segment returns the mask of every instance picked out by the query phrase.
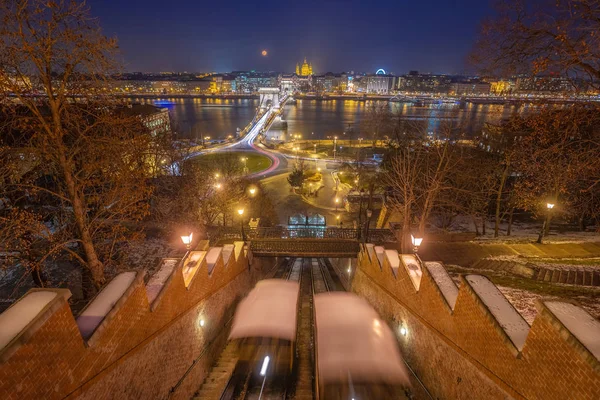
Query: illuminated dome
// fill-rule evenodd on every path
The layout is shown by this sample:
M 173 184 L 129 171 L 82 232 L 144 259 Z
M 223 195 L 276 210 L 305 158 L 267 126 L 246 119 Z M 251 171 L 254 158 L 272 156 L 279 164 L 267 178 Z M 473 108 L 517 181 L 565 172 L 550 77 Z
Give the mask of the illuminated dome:
M 312 64 L 307 62 L 306 58 L 304 58 L 304 63 L 303 61 L 302 65 L 297 64 L 296 67 L 296 74 L 300 76 L 308 76 L 313 74 L 313 71 Z

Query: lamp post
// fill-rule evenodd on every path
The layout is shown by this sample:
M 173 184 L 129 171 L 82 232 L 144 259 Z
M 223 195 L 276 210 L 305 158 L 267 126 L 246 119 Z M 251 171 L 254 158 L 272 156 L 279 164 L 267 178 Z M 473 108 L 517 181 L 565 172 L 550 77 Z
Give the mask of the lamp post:
M 337 140 L 337 136 L 334 136 L 334 148 L 333 148 L 334 162 L 336 159 L 336 152 Z
M 245 242 L 246 241 L 246 237 L 244 229 L 243 220 L 244 209 L 242 208 L 238 209 L 238 211 L 240 218 L 240 223 L 242 236 L 242 240 Z
M 369 241 L 369 234 L 370 222 L 372 215 L 372 210 L 367 208 L 366 213 L 367 218 L 366 225 L 365 242 L 368 243 Z
M 187 250 L 190 250 L 193 237 L 193 233 L 192 231 L 189 235 L 181 236 L 181 239 Z
M 546 214 L 543 225 L 538 237 L 537 241 L 538 245 L 543 243 L 543 238 L 549 229 L 550 218 L 551 212 L 555 205 L 555 204 L 551 203 L 547 203 L 546 206 Z
M 419 246 L 422 244 L 423 238 L 417 237 L 413 237 L 415 236 L 411 235 L 411 240 L 413 247 L 413 251 L 415 255 L 417 255 Z
M 249 190 L 250 195 L 253 196 L 255 195 L 257 190 L 256 189 L 255 187 L 251 187 Z
M 359 241 L 361 239 L 363 226 L 362 225 L 362 215 L 363 197 L 364 189 L 361 189 L 359 192 L 360 197 L 359 206 L 358 225 L 358 237 Z
M 247 157 L 242 157 L 241 160 L 243 162 L 244 166 L 244 173 L 247 173 Z
M 317 151 L 317 144 L 316 143 L 312 146 L 314 146 L 314 152 L 316 155 Z
M 336 211 L 335 209 L 336 213 L 338 211 L 339 199 L 337 196 L 335 199 L 335 203 Z

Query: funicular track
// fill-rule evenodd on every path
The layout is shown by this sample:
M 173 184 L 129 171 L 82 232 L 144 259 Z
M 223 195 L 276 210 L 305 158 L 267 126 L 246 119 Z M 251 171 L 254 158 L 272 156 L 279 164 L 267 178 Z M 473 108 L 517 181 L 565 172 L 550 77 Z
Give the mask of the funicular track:
M 325 260 L 318 258 L 285 258 L 279 264 L 277 271 L 273 274 L 272 278 L 291 280 L 300 282 L 300 291 L 298 304 L 296 350 L 296 358 L 293 371 L 288 382 L 270 382 L 267 378 L 262 394 L 261 399 L 280 399 L 313 400 L 314 376 L 315 372 L 314 359 L 314 336 L 313 295 L 341 288 L 337 275 L 331 276 L 336 273 L 326 264 Z M 261 386 L 252 381 L 253 370 L 242 373 L 233 373 L 238 359 L 237 346 L 234 342 L 230 342 L 225 349 L 213 370 L 199 391 L 194 398 L 199 399 L 240 400 L 245 399 L 258 399 L 260 394 Z M 221 381 L 216 383 L 213 377 L 215 369 L 220 373 Z M 204 391 L 205 387 L 211 388 L 211 391 Z M 228 370 L 229 376 L 222 378 Z
M 258 399 L 261 393 L 261 385 L 257 385 L 251 381 L 254 372 L 252 368 L 242 373 L 238 372 L 234 373 L 236 363 L 238 358 L 237 351 L 237 346 L 235 342 L 230 342 L 224 352 L 225 354 L 230 346 L 236 349 L 231 353 L 235 354 L 234 365 L 231 370 L 229 378 L 226 383 L 224 388 L 218 395 L 211 397 L 206 397 L 206 399 L 234 400 L 249 399 Z M 273 278 L 297 281 L 302 285 L 302 259 L 286 258 L 281 263 Z M 262 391 L 262 399 L 287 399 L 289 392 L 289 383 L 277 382 L 273 383 L 266 380 L 265 385 Z

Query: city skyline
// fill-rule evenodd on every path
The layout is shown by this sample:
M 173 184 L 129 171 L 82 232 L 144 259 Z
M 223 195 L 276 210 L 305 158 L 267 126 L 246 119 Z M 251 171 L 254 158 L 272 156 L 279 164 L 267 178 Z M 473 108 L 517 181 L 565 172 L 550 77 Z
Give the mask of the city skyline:
M 218 5 L 200 5 L 187 1 L 178 2 L 178 7 L 165 7 L 165 3 L 154 0 L 142 2 L 136 0 L 119 5 L 120 13 L 114 13 L 114 1 L 90 0 L 92 15 L 98 18 L 105 35 L 118 38 L 121 51 L 121 60 L 125 71 L 157 72 L 162 71 L 207 71 L 224 72 L 236 70 L 277 71 L 294 71 L 295 65 L 306 57 L 311 60 L 316 73 L 347 71 L 374 71 L 380 68 L 397 73 L 404 73 L 410 70 L 444 74 L 458 74 L 472 71 L 466 63 L 466 58 L 474 42 L 480 21 L 493 13 L 487 2 L 466 1 L 459 7 L 443 2 L 405 4 L 383 1 L 376 4 L 361 2 L 294 3 L 285 5 L 268 1 L 256 5 L 233 1 L 225 7 Z M 262 50 L 267 50 L 267 56 L 262 55 Z

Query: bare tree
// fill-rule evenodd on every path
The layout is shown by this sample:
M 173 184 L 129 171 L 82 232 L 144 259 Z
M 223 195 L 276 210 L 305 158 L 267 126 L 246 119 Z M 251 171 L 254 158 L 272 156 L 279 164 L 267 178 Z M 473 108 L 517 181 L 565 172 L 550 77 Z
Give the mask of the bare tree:
M 535 1 L 515 0 L 506 0 L 498 5 L 496 17 L 483 24 L 479 39 L 472 54 L 472 60 L 484 73 L 497 74 L 527 74 L 534 75 L 551 73 L 574 78 L 585 78 L 596 89 L 600 84 L 600 38 L 598 34 L 600 30 L 600 3 L 594 0 L 539 0 Z
M 426 226 L 432 212 L 439 203 L 441 198 L 446 192 L 453 190 L 450 179 L 450 173 L 458 167 L 461 157 L 460 146 L 456 141 L 454 136 L 457 128 L 451 121 L 445 121 L 440 127 L 438 138 L 431 138 L 422 132 L 409 131 L 407 134 L 400 136 L 395 148 L 389 153 L 389 159 L 386 163 L 386 171 L 384 178 L 388 188 L 388 197 L 393 207 L 399 210 L 403 217 L 402 245 L 403 251 L 408 251 L 410 244 L 410 225 L 416 222 L 420 236 L 424 234 Z
M 147 214 L 150 189 L 145 179 L 153 172 L 148 166 L 151 147 L 148 131 L 138 118 L 119 114 L 119 105 L 102 95 L 102 83 L 116 67 L 112 57 L 117 42 L 102 35 L 86 4 L 72 0 L 47 1 L 43 0 L 6 0 L 0 6 L 0 102 L 4 127 L 2 131 L 3 155 L 0 165 L 3 196 L 11 200 L 5 209 L 32 209 L 38 215 L 31 221 L 45 221 L 52 226 L 41 260 L 57 254 L 66 254 L 83 266 L 83 275 L 91 274 L 91 279 L 97 288 L 105 282 L 105 268 L 113 262 L 119 242 L 135 234 L 132 224 Z M 28 231 L 33 236 L 42 234 L 31 227 Z M 11 222 L 14 214 L 8 213 L 5 217 Z

